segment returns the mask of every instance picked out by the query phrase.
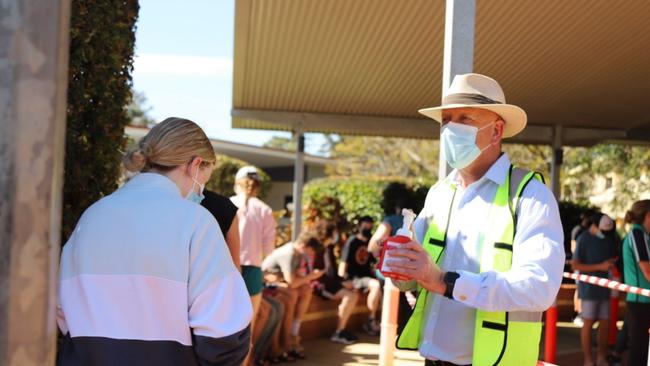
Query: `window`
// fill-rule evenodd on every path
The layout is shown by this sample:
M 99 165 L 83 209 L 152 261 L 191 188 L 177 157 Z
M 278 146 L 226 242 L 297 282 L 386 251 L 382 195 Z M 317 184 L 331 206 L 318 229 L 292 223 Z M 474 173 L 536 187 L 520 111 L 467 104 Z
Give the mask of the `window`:
M 610 189 L 613 185 L 613 181 L 612 177 L 606 177 L 605 185 L 605 189 Z

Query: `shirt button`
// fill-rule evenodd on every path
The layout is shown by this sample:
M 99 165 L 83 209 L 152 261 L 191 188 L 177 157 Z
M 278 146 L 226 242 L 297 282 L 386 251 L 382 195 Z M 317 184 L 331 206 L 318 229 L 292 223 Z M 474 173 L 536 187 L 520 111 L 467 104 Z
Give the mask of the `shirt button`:
M 460 295 L 459 299 L 462 301 L 466 301 L 467 299 L 468 298 L 464 295 Z

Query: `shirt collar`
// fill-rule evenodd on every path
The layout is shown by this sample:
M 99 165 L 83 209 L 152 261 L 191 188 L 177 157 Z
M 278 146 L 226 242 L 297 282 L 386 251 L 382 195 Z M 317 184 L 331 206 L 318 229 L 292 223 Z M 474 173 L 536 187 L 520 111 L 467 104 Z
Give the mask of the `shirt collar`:
M 172 180 L 161 174 L 148 172 L 144 172 L 138 174 L 131 178 L 125 186 L 134 189 L 139 189 L 143 188 L 150 189 L 155 189 L 163 191 L 166 193 L 172 194 L 180 197 L 181 195 L 180 190 Z
M 510 168 L 511 163 L 506 153 L 502 153 L 500 157 L 495 161 L 482 178 L 477 181 L 478 182 L 488 179 L 498 185 L 501 185 L 505 183 L 506 175 Z M 456 168 L 448 175 L 446 179 L 447 183 L 456 185 L 457 187 L 460 183 L 460 177 L 459 172 Z
M 632 223 L 632 229 L 636 228 L 637 229 L 641 230 L 642 232 L 646 233 L 645 227 L 643 225 L 634 223 L 633 225 Z

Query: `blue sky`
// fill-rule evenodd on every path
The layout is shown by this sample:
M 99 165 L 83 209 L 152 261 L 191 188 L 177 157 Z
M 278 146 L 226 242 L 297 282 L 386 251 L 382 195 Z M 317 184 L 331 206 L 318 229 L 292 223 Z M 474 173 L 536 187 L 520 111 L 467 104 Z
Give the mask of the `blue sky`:
M 209 137 L 256 145 L 261 145 L 275 135 L 289 137 L 290 133 L 236 129 L 231 128 L 230 112 L 232 100 L 232 66 L 234 31 L 234 0 L 140 0 L 140 11 L 136 37 L 136 54 L 133 76 L 134 89 L 144 94 L 151 109 L 149 113 L 154 119 L 161 120 L 169 116 L 185 117 L 195 121 L 203 127 Z M 307 134 L 307 152 L 316 153 L 323 140 L 319 134 Z

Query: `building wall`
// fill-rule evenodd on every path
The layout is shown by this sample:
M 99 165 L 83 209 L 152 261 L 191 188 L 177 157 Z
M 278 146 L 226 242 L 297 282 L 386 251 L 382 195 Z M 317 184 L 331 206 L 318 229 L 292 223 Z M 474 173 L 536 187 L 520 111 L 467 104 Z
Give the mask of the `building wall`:
M 271 188 L 268 194 L 264 199 L 267 204 L 275 211 L 284 209 L 285 197 L 291 197 L 293 193 L 293 182 L 283 182 L 273 181 Z
M 293 195 L 293 180 L 294 168 L 292 167 L 283 167 L 268 169 L 263 169 L 272 177 L 272 185 L 269 192 L 265 198 L 265 202 L 275 211 L 285 209 L 285 203 L 287 199 L 291 199 Z M 325 177 L 325 166 L 320 166 L 311 165 L 305 167 L 305 184 L 311 180 Z
M 600 207 L 603 212 L 615 218 L 623 218 L 626 212 L 634 201 L 644 199 L 650 199 L 650 176 L 642 174 L 636 182 L 623 182 L 620 176 L 613 174 L 595 177 L 595 184 L 589 201 L 594 205 Z M 624 203 L 622 207 L 617 207 L 612 203 L 619 193 L 623 184 L 629 184 L 637 194 L 635 198 L 629 202 Z

